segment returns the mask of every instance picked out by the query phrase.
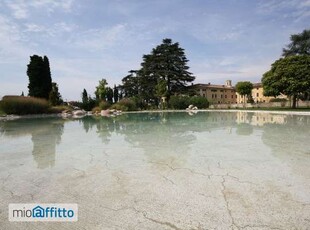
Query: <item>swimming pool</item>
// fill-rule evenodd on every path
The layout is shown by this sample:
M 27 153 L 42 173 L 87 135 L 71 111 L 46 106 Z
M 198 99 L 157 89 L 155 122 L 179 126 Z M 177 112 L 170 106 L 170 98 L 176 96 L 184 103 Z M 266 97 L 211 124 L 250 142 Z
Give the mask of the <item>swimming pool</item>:
M 10 121 L 0 121 L 0 222 L 4 229 L 96 229 L 267 229 L 273 228 L 286 229 L 310 229 L 310 116 L 288 115 L 253 112 L 200 112 L 190 115 L 184 112 L 170 113 L 136 113 L 126 114 L 116 117 L 97 117 L 89 116 L 78 119 L 49 118 L 21 119 Z M 26 222 L 20 223 L 8 221 L 8 203 L 37 203 L 77 203 L 79 210 L 77 222 L 70 223 Z

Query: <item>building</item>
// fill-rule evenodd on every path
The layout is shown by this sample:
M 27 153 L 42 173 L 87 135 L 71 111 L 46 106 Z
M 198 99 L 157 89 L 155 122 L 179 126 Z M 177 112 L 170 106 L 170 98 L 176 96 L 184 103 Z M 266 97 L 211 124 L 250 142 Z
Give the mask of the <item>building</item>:
M 244 100 L 247 100 L 247 97 L 244 97 L 238 94 L 232 84 L 231 80 L 227 80 L 225 84 L 226 85 L 216 85 L 208 83 L 209 84 L 196 84 L 192 86 L 197 91 L 199 95 L 207 98 L 210 103 L 214 104 L 225 104 L 244 103 Z M 253 83 L 253 88 L 251 94 L 252 98 L 255 103 L 266 102 L 271 102 L 269 101 L 275 97 L 268 97 L 263 95 L 263 90 L 262 83 Z M 285 95 L 281 95 L 276 98 L 287 98 Z
M 269 96 L 264 96 L 263 91 L 264 93 L 262 83 L 253 83 L 253 88 L 251 94 L 252 98 L 255 103 L 270 102 L 270 100 L 275 98 L 275 97 Z M 244 103 L 244 97 L 243 97 L 237 93 L 236 92 L 237 96 L 237 103 Z M 282 95 L 277 96 L 276 98 L 288 99 L 287 98 L 287 96 L 280 94 Z
M 237 95 L 235 89 L 231 84 L 231 80 L 227 80 L 225 84 L 226 85 L 216 85 L 208 83 L 209 84 L 196 84 L 192 86 L 198 93 L 199 95 L 207 98 L 209 102 L 210 102 L 214 104 L 229 104 L 236 103 L 237 101 Z

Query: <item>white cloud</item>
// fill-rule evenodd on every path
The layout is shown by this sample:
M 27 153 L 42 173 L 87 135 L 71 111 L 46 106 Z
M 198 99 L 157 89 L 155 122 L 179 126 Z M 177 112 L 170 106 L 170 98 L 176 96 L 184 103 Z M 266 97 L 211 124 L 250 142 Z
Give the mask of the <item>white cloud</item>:
M 31 51 L 28 47 L 23 44 L 23 36 L 18 25 L 13 22 L 7 18 L 3 16 L 0 15 L 0 49 L 0 63 L 11 62 L 9 61 L 14 62 L 23 58 L 27 57 Z
M 23 19 L 28 18 L 30 14 L 34 9 L 38 9 L 42 10 L 43 9 L 50 13 L 54 12 L 56 10 L 62 10 L 66 12 L 70 12 L 71 11 L 73 6 L 74 6 L 74 0 L 6 0 L 6 2 L 5 2 L 7 6 L 11 11 L 12 15 L 17 19 Z
M 259 13 L 268 14 L 272 14 L 276 12 L 281 12 L 289 9 L 289 13 L 281 13 L 282 16 L 286 17 L 290 17 L 294 18 L 295 22 L 301 20 L 310 16 L 309 12 L 310 10 L 310 0 L 281 0 L 283 1 L 275 0 L 271 0 L 267 1 L 261 0 L 259 4 L 258 5 L 257 12 Z
M 30 1 L 28 0 L 30 6 L 37 8 L 44 8 L 49 7 L 47 8 L 51 11 L 53 11 L 56 9 L 61 9 L 67 12 L 70 12 L 73 6 L 73 4 L 74 0 L 34 0 Z
M 46 35 L 50 36 L 51 37 L 60 36 L 66 33 L 68 33 L 74 31 L 77 27 L 77 26 L 73 24 L 69 24 L 64 22 L 59 22 L 61 23 L 56 23 L 52 25 L 47 26 L 35 24 L 35 23 L 24 23 L 25 29 L 23 32 L 28 33 L 26 32 L 35 33 L 40 33 L 44 36 L 46 37 Z
M 80 34 L 78 34 L 74 37 L 72 42 L 77 46 L 81 48 L 86 48 L 86 49 L 95 51 L 104 49 L 108 47 L 112 46 L 118 42 L 126 39 L 126 33 L 127 33 L 125 24 L 117 24 L 117 25 L 110 27 L 112 28 L 91 29 L 86 31 L 82 31 Z
M 7 6 L 11 9 L 13 16 L 17 19 L 23 19 L 28 17 L 28 11 L 27 6 L 23 0 L 19 0 L 17 1 L 7 1 Z

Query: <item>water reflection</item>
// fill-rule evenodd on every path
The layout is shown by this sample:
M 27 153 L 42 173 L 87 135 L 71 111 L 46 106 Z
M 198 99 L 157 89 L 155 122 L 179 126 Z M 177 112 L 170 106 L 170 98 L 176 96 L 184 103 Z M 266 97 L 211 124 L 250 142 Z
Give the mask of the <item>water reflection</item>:
M 26 119 L 16 120 L 4 122 L 0 122 L 0 134 L 9 137 L 18 137 L 31 135 L 31 139 L 33 144 L 33 148 L 32 152 L 33 158 L 36 163 L 38 168 L 43 169 L 55 166 L 55 161 L 56 145 L 60 144 L 62 135 L 64 131 L 64 120 L 56 118 L 43 118 L 41 119 Z
M 177 113 L 146 113 L 126 114 L 116 117 L 102 117 L 88 116 L 78 119 L 71 120 L 78 121 L 85 132 L 96 136 L 101 140 L 101 144 L 109 145 L 112 139 L 115 135 L 119 135 L 123 137 L 117 147 L 121 147 L 124 141 L 131 146 L 132 150 L 136 148 L 142 149 L 149 161 L 164 162 L 162 163 L 174 162 L 175 167 L 182 166 L 186 161 L 193 145 L 196 144 L 198 135 L 205 136 L 202 132 L 210 133 L 219 131 L 223 142 L 234 135 L 250 136 L 259 130 L 259 135 L 256 134 L 254 138 L 262 139 L 263 143 L 271 148 L 275 155 L 286 153 L 290 154 L 295 153 L 310 154 L 310 116 L 298 116 L 264 113 L 248 113 L 240 111 L 241 112 L 199 112 L 193 115 L 181 112 Z M 14 137 L 31 135 L 33 146 L 32 154 L 38 168 L 42 169 L 55 166 L 55 161 L 56 147 L 61 141 L 61 137 L 64 132 L 64 123 L 72 121 L 59 118 L 45 118 L 43 119 L 24 119 L 12 121 L 0 122 L 0 135 L 8 137 Z M 211 139 L 219 138 L 219 136 L 207 135 Z

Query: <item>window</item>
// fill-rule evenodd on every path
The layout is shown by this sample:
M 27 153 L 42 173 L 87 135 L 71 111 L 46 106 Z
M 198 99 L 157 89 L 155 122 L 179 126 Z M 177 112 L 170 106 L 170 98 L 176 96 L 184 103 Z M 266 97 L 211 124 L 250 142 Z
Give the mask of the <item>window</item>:
M 258 92 L 256 96 L 259 97 L 259 93 Z
M 221 95 L 221 98 L 223 98 L 223 95 Z
M 212 98 L 214 98 L 214 94 L 212 94 Z
M 235 95 L 235 98 L 237 98 L 237 95 Z
M 205 97 L 205 94 L 203 94 L 203 97 Z
M 220 92 L 224 92 L 224 90 L 220 90 Z
M 227 98 L 227 95 L 225 95 L 225 98 Z
M 211 92 L 217 92 L 217 90 L 213 89 L 211 89 Z
M 233 99 L 233 95 L 231 95 L 232 100 Z
M 215 98 L 217 98 L 217 94 L 215 94 Z

